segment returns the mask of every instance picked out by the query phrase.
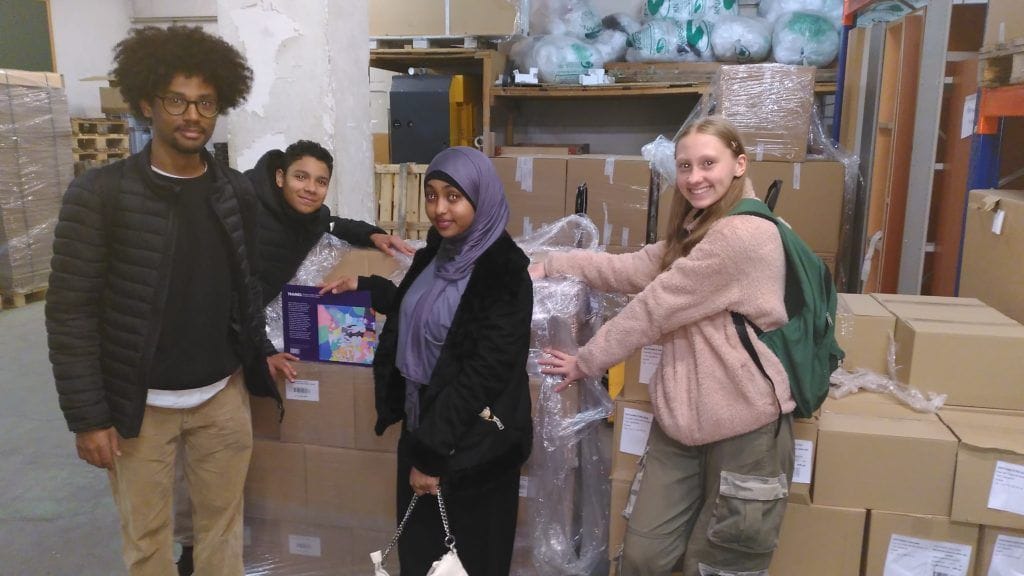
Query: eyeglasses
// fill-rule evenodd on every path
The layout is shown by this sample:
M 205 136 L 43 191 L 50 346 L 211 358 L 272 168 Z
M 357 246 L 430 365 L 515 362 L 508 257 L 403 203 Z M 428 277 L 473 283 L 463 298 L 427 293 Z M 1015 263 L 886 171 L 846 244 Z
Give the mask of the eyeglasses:
M 186 113 L 190 105 L 195 105 L 197 112 L 202 116 L 208 118 L 212 118 L 218 115 L 219 111 L 219 106 L 217 102 L 212 100 L 188 100 L 179 96 L 158 96 L 154 96 L 161 101 L 164 109 L 167 113 L 175 116 L 179 116 Z

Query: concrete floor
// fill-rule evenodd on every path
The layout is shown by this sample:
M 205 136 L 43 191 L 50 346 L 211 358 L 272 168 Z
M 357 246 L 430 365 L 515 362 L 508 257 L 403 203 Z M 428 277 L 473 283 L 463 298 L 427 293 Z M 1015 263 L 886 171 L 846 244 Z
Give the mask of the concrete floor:
M 114 576 L 126 573 L 120 558 L 120 540 L 117 515 L 105 472 L 80 461 L 75 452 L 74 437 L 67 429 L 59 408 L 48 361 L 44 323 L 44 303 L 38 302 L 19 308 L 6 308 L 0 312 L 0 576 Z

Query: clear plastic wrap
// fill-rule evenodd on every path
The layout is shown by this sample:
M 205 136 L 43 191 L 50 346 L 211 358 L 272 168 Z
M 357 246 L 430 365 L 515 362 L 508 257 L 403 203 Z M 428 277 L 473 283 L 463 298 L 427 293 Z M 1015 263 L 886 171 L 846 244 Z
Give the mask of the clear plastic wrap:
M 739 3 L 731 0 L 664 0 L 660 2 L 643 2 L 641 16 L 645 20 L 660 18 L 670 18 L 682 22 L 689 20 L 703 20 L 714 23 L 721 17 L 728 16 L 734 16 L 739 14 Z
M 826 9 L 826 0 L 760 0 L 758 7 L 758 16 L 764 18 L 774 25 L 779 18 L 785 14 L 796 11 L 820 11 Z M 834 0 L 839 2 L 841 7 L 842 0 Z
M 541 37 L 529 37 L 522 40 L 512 49 L 513 57 L 522 71 L 537 67 L 540 81 L 544 83 L 563 84 L 578 84 L 580 76 L 595 68 L 604 68 L 604 55 L 591 43 L 571 36 L 559 35 L 549 35 Z
M 52 256 L 53 235 L 63 195 L 74 176 L 72 153 L 73 139 L 65 94 L 59 74 L 0 69 L 0 291 L 6 295 L 29 293 L 47 286 Z
M 671 18 L 660 18 L 646 21 L 639 30 L 630 37 L 630 46 L 626 52 L 626 60 L 632 62 L 683 61 L 712 61 L 714 57 L 711 47 L 711 26 L 708 22 L 700 20 L 679 21 Z
M 588 0 L 543 0 L 530 3 L 530 31 L 532 35 L 562 35 L 574 37 L 578 39 L 594 39 L 602 30 L 601 17 L 594 11 Z
M 835 24 L 823 12 L 802 11 L 786 12 L 775 21 L 772 40 L 772 54 L 775 61 L 784 64 L 824 67 L 832 63 L 839 53 L 840 34 Z
M 839 368 L 830 377 L 830 396 L 839 399 L 863 390 L 890 395 L 916 411 L 935 413 L 944 406 L 947 395 L 929 391 L 922 391 L 900 382 L 897 377 L 896 352 L 896 343 L 890 332 L 887 354 L 887 375 L 864 369 L 849 371 Z
M 764 61 L 771 53 L 772 27 L 768 21 L 762 18 L 742 16 L 722 16 L 714 25 L 711 32 L 711 45 L 716 60 L 724 62 L 750 63 Z

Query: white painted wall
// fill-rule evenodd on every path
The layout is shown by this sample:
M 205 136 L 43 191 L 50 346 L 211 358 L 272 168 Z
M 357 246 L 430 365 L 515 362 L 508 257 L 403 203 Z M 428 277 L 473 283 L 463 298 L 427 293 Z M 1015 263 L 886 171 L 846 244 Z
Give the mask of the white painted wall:
M 369 110 L 368 0 L 307 0 L 297 3 L 268 0 L 217 0 L 220 35 L 236 46 L 246 55 L 254 75 L 254 87 L 246 103 L 227 118 L 232 165 L 242 169 L 250 168 L 262 154 L 273 148 L 281 148 L 298 139 L 318 140 L 335 155 L 335 167 L 327 202 L 332 211 L 347 217 L 373 221 L 372 162 Z
M 51 12 L 57 67 L 57 71 L 64 76 L 70 113 L 74 117 L 93 117 L 101 115 L 98 88 L 106 83 L 80 81 L 84 77 L 107 75 L 112 65 L 113 46 L 127 33 L 130 26 L 128 0 L 51 0 Z

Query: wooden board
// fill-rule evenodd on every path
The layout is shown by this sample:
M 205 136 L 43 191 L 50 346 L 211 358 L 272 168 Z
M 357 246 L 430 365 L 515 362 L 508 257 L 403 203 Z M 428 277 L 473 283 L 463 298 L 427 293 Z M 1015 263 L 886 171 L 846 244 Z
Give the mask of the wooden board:
M 616 83 L 664 83 L 672 85 L 689 85 L 704 84 L 712 82 L 719 69 L 726 64 L 715 62 L 612 62 L 605 65 L 606 74 L 616 79 Z M 834 67 L 816 70 L 816 82 L 837 82 L 837 71 Z
M 993 49 L 985 50 L 979 54 L 980 62 L 979 84 L 983 87 L 996 87 L 1024 83 L 1024 38 L 1018 38 L 1013 41 Z
M 28 304 L 44 300 L 47 292 L 47 287 L 43 287 L 27 291 L 21 291 L 7 292 L 0 294 L 0 309 L 5 308 L 17 308 L 22 307 Z
M 425 239 L 430 226 L 426 213 L 423 191 L 423 176 L 428 166 L 424 164 L 375 164 L 375 195 L 378 207 L 377 225 L 390 234 L 394 234 L 407 239 Z

